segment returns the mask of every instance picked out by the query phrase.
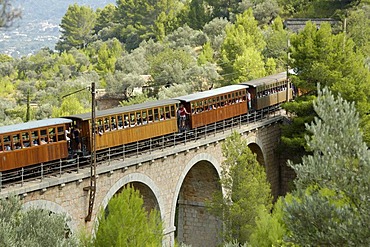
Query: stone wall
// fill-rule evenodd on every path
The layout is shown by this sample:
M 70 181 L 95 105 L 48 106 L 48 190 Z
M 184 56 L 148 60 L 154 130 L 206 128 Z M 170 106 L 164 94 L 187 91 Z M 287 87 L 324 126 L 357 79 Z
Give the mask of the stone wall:
M 97 188 L 92 221 L 85 222 L 88 207 L 89 193 L 83 189 L 89 186 L 90 168 L 80 169 L 78 173 L 65 173 L 60 177 L 53 177 L 25 184 L 21 187 L 16 186 L 0 193 L 1 198 L 11 193 L 23 195 L 25 204 L 29 207 L 38 207 L 58 213 L 64 213 L 71 218 L 69 226 L 74 231 L 84 228 L 93 232 L 98 224 L 98 215 L 107 205 L 109 200 L 126 184 L 132 183 L 144 193 L 147 208 L 158 207 L 164 222 L 165 246 L 174 246 L 175 230 L 182 242 L 195 246 L 212 246 L 219 242 L 219 235 L 220 223 L 206 212 L 204 205 L 205 199 L 209 197 L 213 191 L 220 189 L 216 182 L 220 175 L 222 161 L 221 142 L 232 133 L 228 130 L 223 133 L 219 133 L 199 140 L 144 154 L 135 157 L 111 161 L 97 166 Z M 278 123 L 282 118 L 272 118 L 262 122 L 258 122 L 233 129 L 243 134 L 249 144 L 255 145 L 256 150 L 260 149 L 260 159 L 266 167 L 267 176 L 272 185 L 273 195 L 279 194 L 280 182 L 279 164 L 275 151 L 278 145 L 280 131 Z

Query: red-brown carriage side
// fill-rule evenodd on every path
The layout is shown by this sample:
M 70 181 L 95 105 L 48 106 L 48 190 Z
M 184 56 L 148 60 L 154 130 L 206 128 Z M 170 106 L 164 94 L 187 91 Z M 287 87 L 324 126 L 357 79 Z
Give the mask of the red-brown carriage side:
M 189 125 L 190 129 L 196 128 L 217 122 L 247 113 L 246 90 L 248 86 L 240 85 L 231 85 L 207 91 L 195 93 L 194 94 L 178 97 L 176 99 L 180 100 L 189 114 Z
M 96 149 L 99 150 L 135 142 L 159 136 L 170 134 L 178 131 L 176 111 L 179 100 L 168 99 L 166 100 L 161 100 L 128 106 L 104 110 L 96 112 Z M 80 130 L 81 139 L 89 152 L 91 148 L 90 142 L 91 138 L 91 113 L 86 113 L 66 117 L 73 121 L 74 128 L 79 128 Z
M 68 148 L 66 138 L 66 131 L 72 121 L 68 119 L 60 118 L 52 118 L 43 120 L 35 121 L 13 125 L 0 127 L 0 172 L 14 169 L 65 158 L 68 156 Z

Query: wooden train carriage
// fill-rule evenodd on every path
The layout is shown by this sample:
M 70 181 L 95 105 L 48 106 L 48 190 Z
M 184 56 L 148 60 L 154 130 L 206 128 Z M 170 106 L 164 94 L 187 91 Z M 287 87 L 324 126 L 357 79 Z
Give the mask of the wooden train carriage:
M 243 85 L 231 85 L 207 91 L 196 93 L 189 95 L 178 97 L 176 99 L 180 100 L 186 109 L 190 113 L 189 122 L 189 128 L 196 128 L 227 119 L 247 113 L 246 92 L 247 86 Z
M 285 72 L 280 73 L 242 83 L 241 84 L 250 86 L 248 90 L 251 95 L 252 105 L 252 109 L 259 110 L 266 107 L 275 105 L 286 101 L 292 98 L 292 88 L 290 84 L 291 83 L 287 84 L 287 73 Z
M 43 163 L 54 160 L 65 158 L 68 156 L 68 147 L 66 139 L 66 130 L 72 121 L 68 119 L 60 118 L 52 118 L 43 120 L 35 121 L 13 125 L 0 127 L 0 172 L 28 166 L 34 164 Z
M 178 131 L 176 111 L 179 101 L 177 100 L 167 99 L 139 104 L 130 106 L 120 107 L 99 111 L 96 112 L 96 149 L 98 150 L 147 139 L 168 134 L 173 133 Z M 91 113 L 84 114 L 80 114 L 67 117 L 73 121 L 74 126 L 79 128 L 82 139 L 85 142 L 83 143 L 90 152 L 91 146 L 90 142 L 91 138 Z

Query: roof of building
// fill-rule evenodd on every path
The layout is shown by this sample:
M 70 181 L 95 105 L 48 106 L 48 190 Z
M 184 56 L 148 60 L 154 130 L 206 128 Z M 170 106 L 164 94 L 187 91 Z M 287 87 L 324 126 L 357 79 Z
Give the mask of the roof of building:
M 0 134 L 15 132 L 26 131 L 24 130 L 34 129 L 51 126 L 56 125 L 71 123 L 72 122 L 70 119 L 60 118 L 51 118 L 49 119 L 48 119 L 33 121 L 17 124 L 5 126 L 0 127 Z
M 313 23 L 319 28 L 322 23 L 326 22 L 330 23 L 332 27 L 336 25 L 340 25 L 341 23 L 340 21 L 335 19 L 329 18 L 289 18 L 284 21 L 285 28 L 286 27 L 294 32 L 298 32 L 304 28 L 309 21 Z

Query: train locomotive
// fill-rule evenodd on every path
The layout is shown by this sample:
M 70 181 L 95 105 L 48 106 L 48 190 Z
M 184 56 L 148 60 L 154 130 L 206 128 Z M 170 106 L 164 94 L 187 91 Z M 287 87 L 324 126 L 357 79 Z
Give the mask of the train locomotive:
M 225 120 L 263 110 L 273 106 L 277 106 L 287 100 L 292 99 L 293 91 L 285 71 L 277 74 L 246 82 L 178 97 L 111 109 L 96 111 L 95 122 L 96 150 L 99 151 L 108 149 L 175 133 L 189 131 Z M 64 117 L 47 119 L 0 127 L 0 169 L 1 173 L 58 160 L 62 162 L 74 155 L 88 156 L 91 152 L 91 112 Z M 179 113 L 179 108 L 184 108 L 185 115 L 183 123 Z

